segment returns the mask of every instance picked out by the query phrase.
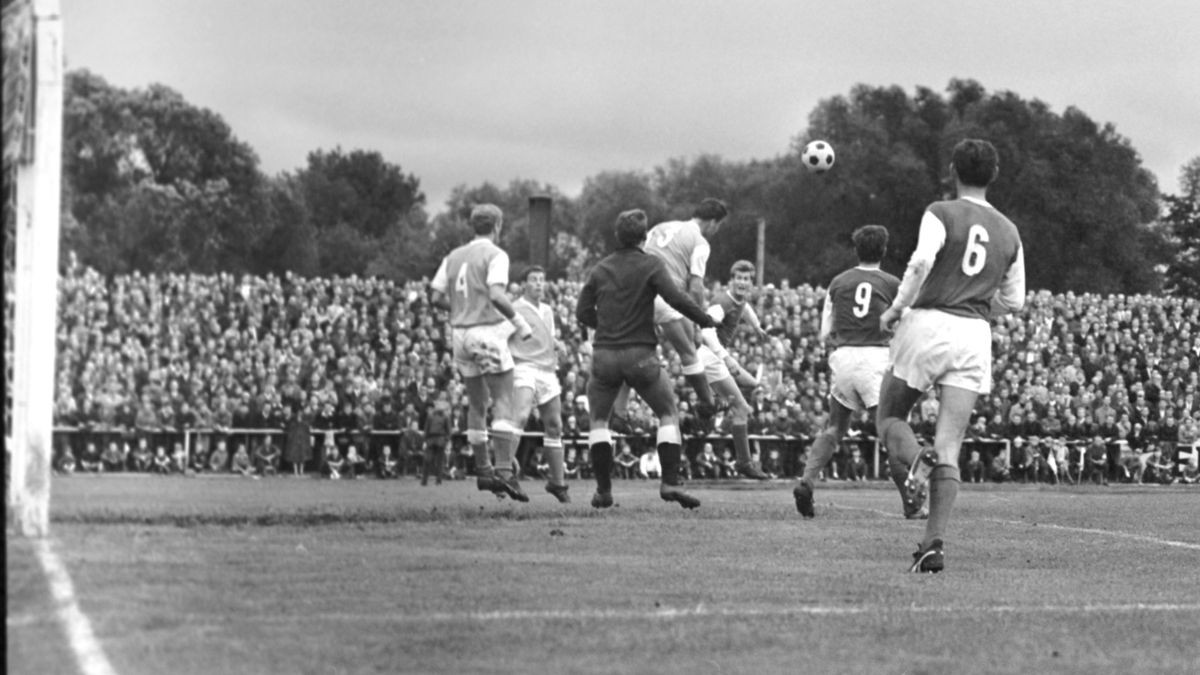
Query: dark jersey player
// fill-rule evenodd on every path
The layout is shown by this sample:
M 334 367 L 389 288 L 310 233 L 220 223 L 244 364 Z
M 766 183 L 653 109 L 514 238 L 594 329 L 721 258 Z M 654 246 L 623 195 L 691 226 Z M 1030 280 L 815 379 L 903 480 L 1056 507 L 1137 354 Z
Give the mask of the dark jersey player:
M 994 310 L 1009 312 L 1021 310 L 1026 299 L 1023 251 L 1017 227 L 985 200 L 988 187 L 999 173 L 998 152 L 990 142 L 966 138 L 954 147 L 950 169 L 957 187 L 957 199 L 932 203 L 922 218 L 916 247 L 892 306 L 880 318 L 882 329 L 896 329 L 891 344 L 891 367 L 884 377 L 877 414 L 877 435 L 889 452 L 889 464 L 906 503 L 928 487 L 929 514 L 924 537 L 909 569 L 914 572 L 939 572 L 944 568 L 943 535 L 959 489 L 959 451 L 977 397 L 992 390 L 992 365 L 990 316 Z M 938 387 L 939 407 L 933 449 L 922 450 L 907 420 L 914 405 L 929 388 Z
M 659 298 L 702 328 L 716 326 L 714 322 L 695 301 L 676 284 L 662 260 L 640 249 L 646 238 L 647 218 L 642 210 L 633 210 L 620 213 L 615 226 L 618 250 L 603 259 L 591 270 L 577 300 L 576 315 L 580 323 L 594 330 L 592 372 L 587 388 L 591 424 L 589 439 L 592 467 L 598 485 L 591 503 L 594 508 L 612 507 L 611 478 L 613 463 L 613 446 L 608 420 L 618 393 L 624 385 L 633 388 L 658 416 L 657 447 L 662 467 L 660 495 L 663 500 L 676 502 L 688 509 L 699 507 L 700 501 L 680 488 L 681 437 L 674 394 L 670 380 L 657 355 L 658 340 L 655 330 L 655 301 Z
M 828 360 L 832 374 L 828 422 L 814 442 L 799 485 L 793 491 L 797 509 L 806 518 L 814 517 L 813 492 L 821 473 L 832 457 L 840 441 L 845 435 L 854 414 L 867 410 L 874 417 L 879 398 L 880 385 L 889 363 L 888 347 L 890 335 L 880 328 L 880 316 L 892 305 L 901 280 L 879 268 L 886 251 L 889 233 L 881 225 L 866 225 L 856 229 L 852 236 L 859 265 L 837 275 L 829 285 L 824 304 L 821 325 L 821 335 L 832 349 Z M 919 517 L 919 506 L 909 516 Z
M 757 480 L 769 480 L 770 476 L 751 461 L 747 424 L 752 410 L 743 391 L 757 387 L 757 381 L 727 350 L 726 345 L 732 344 L 740 325 L 744 322 L 751 326 L 761 337 L 766 335 L 748 301 L 756 269 L 754 264 L 746 260 L 739 260 L 733 265 L 728 289 L 717 294 L 707 312 L 719 325 L 701 331 L 701 344 L 697 352 L 705 376 L 715 395 L 729 405 L 732 422 L 731 432 L 736 455 L 735 469 L 740 475 Z
M 643 248 L 647 253 L 662 260 L 669 275 L 680 288 L 689 293 L 702 307 L 705 303 L 704 280 L 711 248 L 707 239 L 717 233 L 728 214 L 727 206 L 719 199 L 705 198 L 693 211 L 693 217 L 686 221 L 671 221 L 660 223 L 650 230 Z M 698 396 L 697 411 L 702 422 L 707 426 L 715 412 L 713 396 L 696 348 L 695 326 L 661 297 L 655 304 L 654 321 L 664 346 L 669 345 L 679 356 L 682 374 Z M 627 431 L 626 411 L 629 389 L 623 388 L 614 405 L 613 424 L 620 431 Z

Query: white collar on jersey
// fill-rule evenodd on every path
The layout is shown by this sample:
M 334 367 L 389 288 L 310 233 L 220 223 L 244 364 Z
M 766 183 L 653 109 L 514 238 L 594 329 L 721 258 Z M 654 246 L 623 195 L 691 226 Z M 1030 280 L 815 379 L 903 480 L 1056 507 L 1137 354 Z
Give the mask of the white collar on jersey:
M 992 208 L 991 204 L 985 200 L 981 199 L 971 196 L 964 196 L 959 199 L 967 200 L 985 207 Z

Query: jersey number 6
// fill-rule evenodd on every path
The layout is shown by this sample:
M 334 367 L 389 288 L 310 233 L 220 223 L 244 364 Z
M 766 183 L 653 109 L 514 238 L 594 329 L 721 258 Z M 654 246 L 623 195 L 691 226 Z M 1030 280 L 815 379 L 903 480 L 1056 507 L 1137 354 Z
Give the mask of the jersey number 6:
M 975 224 L 969 228 L 967 240 L 961 267 L 964 274 L 968 276 L 975 276 L 983 269 L 986 261 L 986 250 L 984 246 L 989 240 L 988 231 L 981 225 Z

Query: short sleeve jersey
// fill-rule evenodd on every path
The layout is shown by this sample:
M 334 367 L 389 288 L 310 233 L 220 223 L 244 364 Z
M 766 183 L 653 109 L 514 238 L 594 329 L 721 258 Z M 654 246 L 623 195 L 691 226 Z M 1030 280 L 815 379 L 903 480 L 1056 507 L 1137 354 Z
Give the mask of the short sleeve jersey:
M 495 308 L 490 299 L 489 287 L 494 284 L 508 284 L 509 255 L 488 239 L 479 238 L 455 249 L 444 259 L 431 284 L 432 288 L 448 295 L 450 307 L 450 324 L 457 328 L 494 324 L 504 321 L 505 317 Z
M 708 312 L 719 325 L 715 328 L 720 345 L 727 346 L 732 344 L 742 317 L 746 303 L 745 299 L 738 301 L 727 291 L 721 291 L 716 297 Z
M 649 231 L 644 249 L 648 253 L 663 260 L 672 279 L 683 289 L 687 289 L 689 277 L 693 275 L 701 278 L 705 276 L 710 247 L 695 220 L 687 221 L 669 221 L 658 224 Z
M 835 277 L 831 282 L 827 292 L 832 305 L 832 327 L 828 341 L 835 347 L 846 346 L 885 346 L 889 344 L 889 336 L 880 330 L 880 317 L 891 305 L 897 294 L 900 283 L 898 278 L 881 270 L 857 267 L 845 271 Z
M 945 229 L 946 238 L 912 306 L 916 308 L 935 308 L 959 316 L 988 319 L 992 297 L 1001 286 L 1008 271 L 1017 258 L 1021 247 L 1019 232 L 1010 220 L 990 205 L 968 199 L 934 202 L 926 209 L 941 221 Z
M 533 332 L 529 339 L 522 340 L 515 334 L 509 339 L 509 347 L 515 362 L 531 364 L 543 369 L 554 370 L 557 366 L 557 357 L 554 346 L 556 334 L 553 311 L 548 305 L 540 303 L 535 305 L 523 297 L 513 302 L 513 307 L 529 324 Z

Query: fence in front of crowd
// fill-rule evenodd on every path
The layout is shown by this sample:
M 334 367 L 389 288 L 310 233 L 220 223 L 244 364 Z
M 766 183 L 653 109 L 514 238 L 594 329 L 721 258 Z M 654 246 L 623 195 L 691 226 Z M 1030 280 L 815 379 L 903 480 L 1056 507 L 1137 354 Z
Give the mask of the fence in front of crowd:
M 179 443 L 189 466 L 197 451 L 207 457 L 220 441 L 224 441 L 227 453 L 226 468 L 240 445 L 244 445 L 252 458 L 256 448 L 269 439 L 281 452 L 285 450 L 283 429 L 273 428 L 128 429 L 118 428 L 54 427 L 53 434 L 56 455 L 65 445 L 77 459 L 81 456 L 88 443 L 93 443 L 98 453 L 114 441 L 122 448 L 133 449 L 143 437 L 152 453 L 161 445 L 170 456 Z M 331 444 L 342 450 L 353 442 L 359 451 L 373 461 L 387 444 L 394 454 L 400 455 L 401 430 L 311 429 L 311 465 L 320 466 L 325 448 Z M 749 437 L 760 459 L 773 465 L 778 475 L 798 476 L 802 467 L 801 458 L 814 439 L 810 436 L 754 434 Z M 886 478 L 886 452 L 874 437 L 860 435 L 843 437 L 838 455 L 833 463 L 835 475 L 844 469 L 842 464 L 854 447 L 859 449 L 869 468 L 868 479 Z M 986 464 L 999 453 L 1004 454 L 1006 466 L 1011 460 L 1011 441 L 1007 439 L 965 440 L 962 453 L 964 463 L 972 450 L 979 450 Z M 689 458 L 696 458 L 705 443 L 713 443 L 719 458 L 724 449 L 732 449 L 732 437 L 728 435 L 684 436 L 685 451 Z M 619 439 L 626 439 L 638 455 L 654 443 L 654 435 L 649 434 L 613 435 Z M 563 439 L 565 449 L 586 450 L 587 434 L 566 434 Z M 540 444 L 541 432 L 525 432 L 522 447 L 527 448 Z M 451 435 L 452 445 L 465 445 L 465 434 L 458 432 Z

